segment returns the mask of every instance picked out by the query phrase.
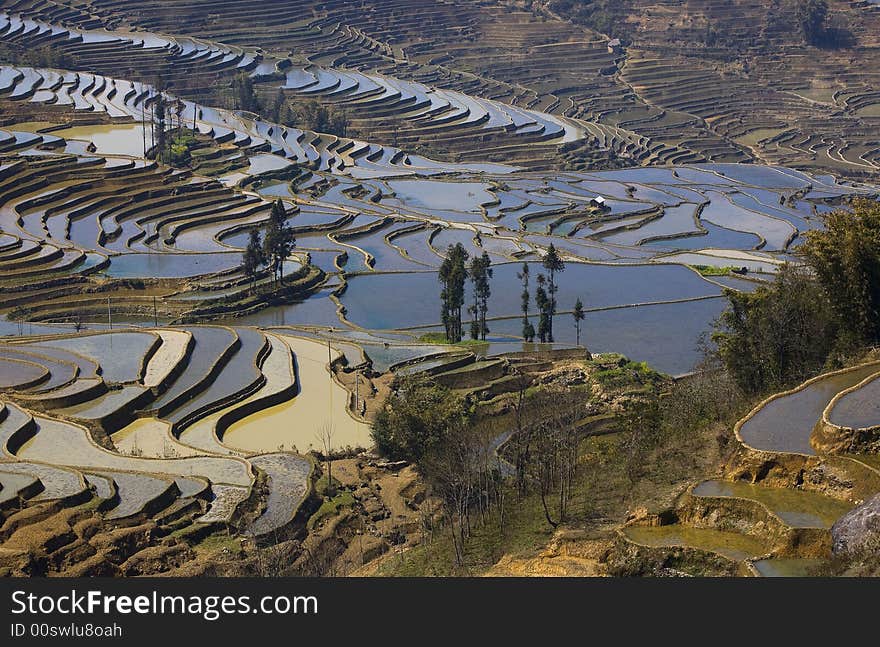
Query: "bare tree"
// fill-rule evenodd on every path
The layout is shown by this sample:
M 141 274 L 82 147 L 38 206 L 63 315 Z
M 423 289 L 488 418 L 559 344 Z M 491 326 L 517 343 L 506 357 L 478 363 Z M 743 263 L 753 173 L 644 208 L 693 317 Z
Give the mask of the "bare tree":
M 328 421 L 321 425 L 316 435 L 322 447 L 327 470 L 327 487 L 326 491 L 329 496 L 333 496 L 334 491 L 332 477 L 332 454 L 333 448 L 332 441 L 334 434 L 334 429 L 332 423 Z

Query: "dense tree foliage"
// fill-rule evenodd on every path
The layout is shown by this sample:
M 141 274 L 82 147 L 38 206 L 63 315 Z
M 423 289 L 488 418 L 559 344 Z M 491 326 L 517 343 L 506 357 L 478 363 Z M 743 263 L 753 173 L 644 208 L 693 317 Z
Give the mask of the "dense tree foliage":
M 465 302 L 465 285 L 468 274 L 466 264 L 469 255 L 461 243 L 448 247 L 446 256 L 440 267 L 438 277 L 442 285 L 441 296 L 442 309 L 441 317 L 445 330 L 447 342 L 457 343 L 462 340 L 462 308 Z
M 236 109 L 256 113 L 260 113 L 262 109 L 261 104 L 255 92 L 252 77 L 246 73 L 240 73 L 233 78 L 231 84 L 234 104 Z
M 242 268 L 243 272 L 251 281 L 252 285 L 254 284 L 260 269 L 264 264 L 263 246 L 258 229 L 251 229 L 247 246 L 243 253 Z
M 821 44 L 825 35 L 825 22 L 828 12 L 828 8 L 826 0 L 797 0 L 795 11 L 797 26 L 806 44 L 817 45 Z
M 579 297 L 576 301 L 573 312 L 573 318 L 575 323 L 576 333 L 576 345 L 580 345 L 581 323 L 585 320 L 586 316 L 584 311 L 582 302 Z
M 545 270 L 547 270 L 549 279 L 547 283 L 548 299 L 547 307 L 548 311 L 547 324 L 547 341 L 552 343 L 554 341 L 553 330 L 553 318 L 557 310 L 557 298 L 558 286 L 556 282 L 556 274 L 564 271 L 565 265 L 555 246 L 551 243 L 543 259 L 542 264 Z
M 424 377 L 416 375 L 398 378 L 397 388 L 388 398 L 373 424 L 372 437 L 379 451 L 390 458 L 418 463 L 427 453 L 436 449 L 446 440 L 451 430 L 468 419 L 469 415 L 465 402 L 460 396 Z
M 264 261 L 272 271 L 274 281 L 283 283 L 283 265 L 293 250 L 296 242 L 292 228 L 287 223 L 287 214 L 280 198 L 273 203 L 263 243 L 263 253 Z
M 491 261 L 487 253 L 483 252 L 481 256 L 474 257 L 471 261 L 469 271 L 473 292 L 473 304 L 469 309 L 472 318 L 470 328 L 471 338 L 485 340 L 489 329 L 487 324 L 488 300 L 491 295 L 490 281 L 493 275 L 493 271 L 491 267 Z
M 331 134 L 341 137 L 347 136 L 349 124 L 348 114 L 345 110 L 321 104 L 311 99 L 300 105 L 295 112 L 288 113 L 288 119 L 293 119 L 296 123 L 287 123 L 287 125 L 295 125 L 315 132 Z
M 542 274 L 538 274 L 535 299 L 539 312 L 539 320 L 537 333 L 541 343 L 551 341 L 553 337 L 547 338 L 551 334 L 550 329 L 552 317 L 551 312 L 551 300 L 548 296 L 546 288 L 547 282 L 546 277 Z
M 750 294 L 726 290 L 729 306 L 719 319 L 713 337 L 719 355 L 741 389 L 747 393 L 759 393 L 782 388 L 803 380 L 828 365 L 839 365 L 847 355 L 880 341 L 880 203 L 872 200 L 857 200 L 849 211 L 842 209 L 823 215 L 824 228 L 807 232 L 805 242 L 798 251 L 805 261 L 805 266 L 784 265 L 773 284 L 762 287 Z
M 604 34 L 614 37 L 623 37 L 624 16 L 626 15 L 627 9 L 623 0 L 553 0 L 548 4 L 553 11 L 577 24 L 584 25 Z
M 854 204 L 853 212 L 838 210 L 823 216 L 824 228 L 808 232 L 800 251 L 825 289 L 842 334 L 859 343 L 872 343 L 880 341 L 880 201 L 860 200 Z
M 772 285 L 759 288 L 751 294 L 732 290 L 725 291 L 730 305 L 719 319 L 714 337 L 720 355 L 742 390 L 748 393 L 758 393 L 780 389 L 795 381 L 800 381 L 815 373 L 824 363 L 834 343 L 835 330 L 830 305 L 822 288 L 806 269 L 785 264 Z
M 522 323 L 522 336 L 525 341 L 532 342 L 536 333 L 534 327 L 531 323 L 529 317 L 530 291 L 529 293 L 530 271 L 528 263 L 524 262 L 521 271 L 516 274 L 522 283 L 521 301 Z

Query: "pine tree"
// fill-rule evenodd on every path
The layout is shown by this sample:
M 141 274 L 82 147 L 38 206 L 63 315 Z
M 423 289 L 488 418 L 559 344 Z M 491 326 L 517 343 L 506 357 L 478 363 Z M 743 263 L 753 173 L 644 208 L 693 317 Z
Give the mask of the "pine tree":
M 543 274 L 538 274 L 535 300 L 539 311 L 538 336 L 542 344 L 548 342 L 548 335 L 552 334 L 550 330 L 550 323 L 551 317 L 550 313 L 551 301 L 544 286 L 548 283 Z
M 554 342 L 553 331 L 553 318 L 557 309 L 557 303 L 556 296 L 558 289 L 556 282 L 556 273 L 563 272 L 565 268 L 564 262 L 559 255 L 554 245 L 551 243 L 543 260 L 542 264 L 549 274 L 548 290 L 549 294 L 549 313 L 547 327 L 547 342 Z
M 264 265 L 264 257 L 262 243 L 258 229 L 251 229 L 248 244 L 243 254 L 243 260 L 242 267 L 245 274 L 251 279 L 252 287 L 255 283 L 260 267 Z
M 443 286 L 441 291 L 442 317 L 448 343 L 457 343 L 461 341 L 462 337 L 461 311 L 465 301 L 465 283 L 468 275 L 466 265 L 468 254 L 460 242 L 454 246 L 450 245 L 447 250 L 447 254 L 439 270 L 438 278 Z
M 585 313 L 583 309 L 583 305 L 580 298 L 578 298 L 575 304 L 573 314 L 576 330 L 576 345 L 580 346 L 580 337 L 581 323 L 585 318 Z
M 490 279 L 492 278 L 493 272 L 489 255 L 485 252 L 479 257 L 474 257 L 471 262 L 469 274 L 472 282 L 474 302 L 469 311 L 473 316 L 471 324 L 471 338 L 486 340 L 486 335 L 489 331 L 487 323 L 488 300 L 491 295 Z
M 286 222 L 286 213 L 283 203 L 280 199 L 273 202 L 263 246 L 265 261 L 273 271 L 273 281 L 283 283 L 283 265 L 295 247 L 295 239 L 292 228 Z
M 528 263 L 524 262 L 521 271 L 517 273 L 517 276 L 522 282 L 523 289 L 521 295 L 521 310 L 523 314 L 522 323 L 522 336 L 528 342 L 534 338 L 534 327 L 530 324 L 528 313 L 530 300 L 529 285 L 530 271 Z
M 166 108 L 164 95 L 160 93 L 157 98 L 154 109 L 155 113 L 156 127 L 156 149 L 155 154 L 157 160 L 162 161 L 166 159 Z

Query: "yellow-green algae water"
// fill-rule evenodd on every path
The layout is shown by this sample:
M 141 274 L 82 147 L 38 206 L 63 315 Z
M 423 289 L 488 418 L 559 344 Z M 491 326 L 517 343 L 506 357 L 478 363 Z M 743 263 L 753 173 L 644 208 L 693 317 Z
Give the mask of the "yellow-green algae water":
M 705 481 L 697 486 L 693 491 L 694 496 L 713 497 L 730 497 L 754 500 L 764 504 L 787 524 L 792 527 L 815 528 L 827 528 L 852 508 L 853 504 L 813 492 L 782 488 L 771 488 L 739 482 Z
M 714 552 L 735 561 L 740 561 L 767 553 L 770 549 L 759 539 L 751 536 L 705 528 L 698 528 L 678 525 L 654 526 L 632 526 L 624 528 L 623 532 L 634 543 L 652 547 L 690 547 Z

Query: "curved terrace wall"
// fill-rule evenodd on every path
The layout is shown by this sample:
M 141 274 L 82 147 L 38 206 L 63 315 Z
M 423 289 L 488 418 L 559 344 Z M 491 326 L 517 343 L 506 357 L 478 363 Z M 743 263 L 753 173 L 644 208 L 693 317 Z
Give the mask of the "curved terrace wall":
M 876 380 L 880 380 L 880 369 L 877 374 L 868 377 L 858 384 L 837 394 L 831 401 L 823 412 L 821 420 L 815 429 L 811 437 L 811 444 L 819 452 L 832 454 L 845 453 L 866 453 L 875 454 L 880 453 L 880 421 L 875 425 L 867 427 L 850 427 L 831 421 L 831 414 L 836 405 L 846 396 L 868 386 Z

